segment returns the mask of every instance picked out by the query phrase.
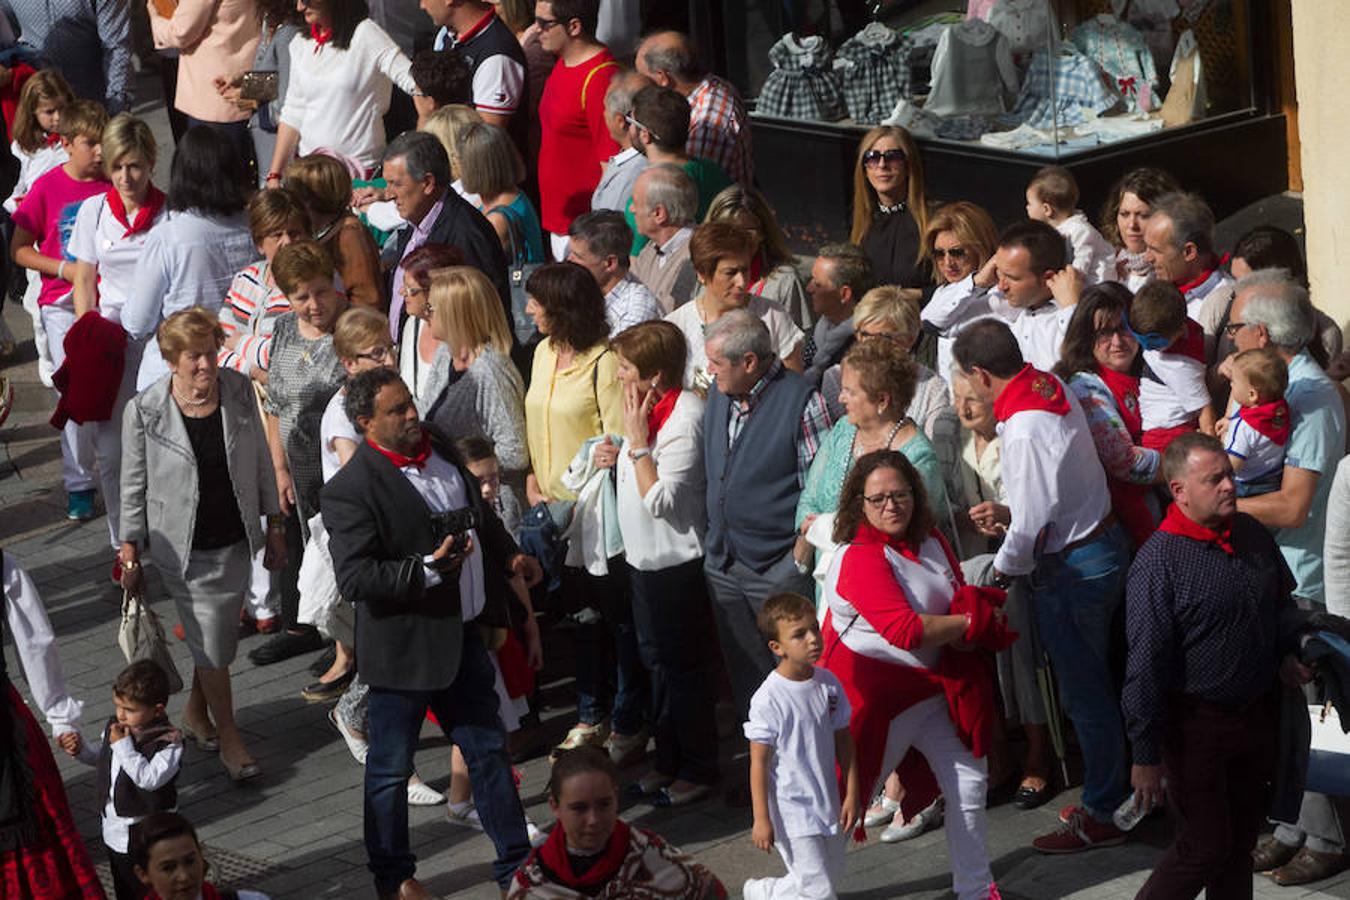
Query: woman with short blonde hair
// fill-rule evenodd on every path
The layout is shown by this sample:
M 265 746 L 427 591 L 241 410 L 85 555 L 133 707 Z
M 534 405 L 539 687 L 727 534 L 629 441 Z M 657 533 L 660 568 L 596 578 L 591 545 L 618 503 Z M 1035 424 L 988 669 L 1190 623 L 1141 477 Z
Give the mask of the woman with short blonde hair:
M 479 198 L 479 207 L 496 232 L 509 262 L 519 263 L 544 263 L 543 236 L 538 213 L 529 199 L 519 188 L 526 175 L 525 165 L 512 139 L 503 128 L 481 122 L 471 122 L 459 129 L 456 135 L 456 145 L 461 185 L 464 191 Z
M 462 104 L 449 104 L 439 108 L 426 118 L 420 130 L 431 134 L 438 139 L 443 146 L 449 158 L 452 178 L 456 183 L 462 178 L 457 144 L 460 131 L 468 125 L 482 122 L 475 108 Z

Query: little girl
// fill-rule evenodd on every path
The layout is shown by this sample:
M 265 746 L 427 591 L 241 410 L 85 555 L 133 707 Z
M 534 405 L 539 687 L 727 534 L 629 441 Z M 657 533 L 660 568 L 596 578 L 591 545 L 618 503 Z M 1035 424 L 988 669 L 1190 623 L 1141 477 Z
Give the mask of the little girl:
M 21 166 L 13 192 L 3 203 L 3 226 L 5 246 L 9 246 L 13 231 L 11 216 L 36 180 L 52 169 L 67 162 L 67 154 L 57 133 L 62 110 L 74 100 L 74 94 L 64 78 L 54 68 L 35 72 L 23 85 L 13 120 L 11 150 Z M 17 269 L 26 275 L 23 305 L 33 319 L 35 344 L 39 358 L 39 377 L 49 388 L 54 370 L 43 325 L 38 310 L 37 301 L 41 277 L 37 271 Z M 0 310 L 9 282 L 0 286 Z M 0 345 L 12 340 L 6 331 L 0 333 Z

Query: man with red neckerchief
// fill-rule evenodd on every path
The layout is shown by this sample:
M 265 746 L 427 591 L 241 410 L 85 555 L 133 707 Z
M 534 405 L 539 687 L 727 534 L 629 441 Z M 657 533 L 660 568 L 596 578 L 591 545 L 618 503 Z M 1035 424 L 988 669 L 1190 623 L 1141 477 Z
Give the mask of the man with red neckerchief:
M 1084 414 L 1059 378 L 1025 363 L 1012 329 L 1000 320 L 984 319 L 967 324 L 953 344 L 953 354 L 975 393 L 993 405 L 1002 444 L 1001 465 L 1012 520 L 994 562 L 994 582 L 1005 589 L 1013 577 L 1027 577 L 1036 631 L 1056 671 L 1066 712 L 1079 736 L 1085 763 L 1082 805 L 1063 810 L 1061 828 L 1033 840 L 1033 847 L 1044 853 L 1069 853 L 1122 842 L 1125 836 L 1111 821 L 1113 811 L 1127 794 L 1125 742 L 1115 685 L 1108 663 L 1111 622 L 1121 600 L 1128 557 L 1128 537 L 1113 515 L 1107 481 Z
M 1214 249 L 1214 216 L 1208 204 L 1195 193 L 1169 192 L 1155 199 L 1145 230 L 1146 257 L 1158 279 L 1171 282 L 1180 290 L 1186 301 L 1188 317 L 1200 323 L 1205 331 L 1207 352 L 1212 352 L 1224 314 L 1233 298 L 1233 279 L 1223 268 L 1221 259 Z
M 1308 681 L 1311 674 L 1295 657 L 1297 634 L 1288 618 L 1297 613 L 1290 593 L 1295 581 L 1269 532 L 1256 519 L 1237 511 L 1237 494 L 1232 468 L 1219 440 L 1199 432 L 1177 438 L 1164 453 L 1163 470 L 1174 500 L 1157 532 L 1142 547 L 1129 574 L 1126 607 L 1129 647 L 1122 705 L 1133 750 L 1132 780 L 1138 804 L 1149 808 L 1166 797 L 1180 823 L 1173 842 L 1138 895 L 1142 898 L 1211 897 L 1252 897 L 1252 850 L 1260 830 L 1275 769 L 1280 679 L 1295 685 Z

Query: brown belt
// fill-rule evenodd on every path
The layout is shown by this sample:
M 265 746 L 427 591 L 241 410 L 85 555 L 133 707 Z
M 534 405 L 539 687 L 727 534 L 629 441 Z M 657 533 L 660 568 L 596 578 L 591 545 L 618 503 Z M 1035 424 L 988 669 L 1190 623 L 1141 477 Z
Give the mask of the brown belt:
M 1117 522 L 1115 512 L 1109 512 L 1094 529 L 1085 536 L 1064 546 L 1057 554 L 1067 553 L 1086 545 L 1104 534 Z

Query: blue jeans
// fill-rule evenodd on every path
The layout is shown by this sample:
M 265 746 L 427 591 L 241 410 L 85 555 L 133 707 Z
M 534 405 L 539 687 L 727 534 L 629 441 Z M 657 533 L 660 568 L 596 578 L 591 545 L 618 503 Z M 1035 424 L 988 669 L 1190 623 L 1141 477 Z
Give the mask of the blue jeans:
M 1082 804 L 1096 821 L 1106 822 L 1129 791 L 1126 747 L 1117 688 L 1110 669 L 1108 651 L 1113 616 L 1122 601 L 1128 560 L 1128 538 L 1120 525 L 1113 525 L 1106 533 L 1084 545 L 1064 553 L 1045 555 L 1030 577 L 1035 625 L 1041 642 L 1048 653 L 1055 672 L 1065 713 L 1075 728 L 1084 756 L 1085 769 Z
M 714 715 L 715 704 L 708 676 L 709 655 L 706 639 L 710 612 L 702 558 L 657 571 L 630 570 L 633 615 L 641 659 L 651 678 L 653 735 L 655 739 L 654 769 L 660 774 L 700 784 L 710 784 L 717 780 L 717 739 Z
M 610 570 L 607 576 L 593 576 L 580 569 L 564 570 L 564 591 L 571 594 L 570 605 L 582 611 L 574 634 L 576 658 L 576 690 L 579 722 L 598 724 L 610 717 L 612 731 L 625 735 L 635 735 L 642 729 L 649 702 L 648 678 L 639 654 L 627 574 L 630 570 L 621 559 L 610 560 Z
M 409 691 L 371 686 L 368 703 L 368 748 L 364 787 L 364 839 L 378 894 L 395 893 L 403 881 L 414 876 L 416 858 L 409 846 L 406 782 L 413 771 L 414 752 L 427 708 L 432 709 L 446 734 L 462 750 L 468 766 L 476 808 L 498 854 L 493 864 L 493 876 L 503 891 L 530 850 L 523 810 L 513 781 L 494 686 L 494 669 L 474 626 L 465 627 L 460 668 L 454 683 L 436 691 Z

